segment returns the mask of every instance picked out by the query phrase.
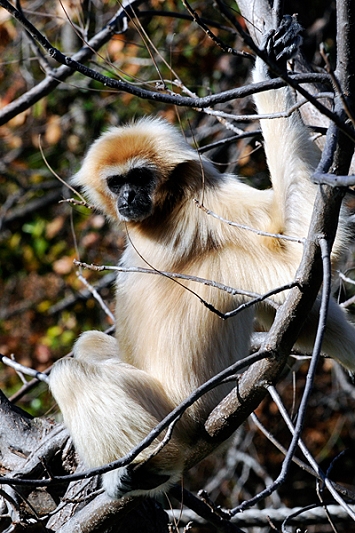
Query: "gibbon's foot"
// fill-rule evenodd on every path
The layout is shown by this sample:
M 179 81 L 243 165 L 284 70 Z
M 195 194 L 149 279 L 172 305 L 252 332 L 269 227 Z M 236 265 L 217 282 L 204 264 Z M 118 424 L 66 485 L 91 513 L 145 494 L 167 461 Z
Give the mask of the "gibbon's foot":
M 271 60 L 286 68 L 286 63 L 296 55 L 302 42 L 302 37 L 300 34 L 302 27 L 298 22 L 295 15 L 285 15 L 282 20 L 280 26 L 275 30 L 269 31 L 265 36 L 262 46 L 267 52 Z
M 103 475 L 102 479 L 104 488 L 109 497 L 114 499 L 118 499 L 124 496 L 153 496 L 167 490 L 181 477 L 163 473 L 159 473 L 153 470 L 146 465 L 133 464 L 116 469 Z

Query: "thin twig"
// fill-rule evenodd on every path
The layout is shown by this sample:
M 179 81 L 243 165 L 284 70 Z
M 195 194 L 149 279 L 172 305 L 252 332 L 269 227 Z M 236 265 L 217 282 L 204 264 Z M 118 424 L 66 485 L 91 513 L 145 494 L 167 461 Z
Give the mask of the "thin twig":
M 281 453 L 285 455 L 287 454 L 287 450 L 275 437 L 261 422 L 255 413 L 252 413 L 250 416 L 252 421 L 256 426 L 264 435 Z M 309 474 L 318 478 L 319 479 L 323 480 L 314 469 L 310 467 L 304 462 L 297 457 L 293 455 L 292 461 Z M 270 396 L 271 394 L 271 388 L 269 388 Z M 275 400 L 272 395 L 273 400 Z
M 329 55 L 325 51 L 324 47 L 324 43 L 321 43 L 320 49 L 320 53 L 325 63 L 325 67 L 331 78 L 334 87 L 341 100 L 342 104 L 347 116 L 351 121 L 355 128 L 355 120 L 353 115 L 350 109 L 346 98 L 342 89 L 339 81 L 335 73 L 330 64 L 329 59 Z
M 47 385 L 49 381 L 46 374 L 25 366 L 6 356 L 0 353 L 0 361 L 4 364 L 10 367 L 23 374 L 36 378 L 37 380 L 45 382 Z
M 326 486 L 334 498 L 349 514 L 355 520 L 355 512 L 342 498 L 333 484 L 319 466 L 301 439 L 298 437 L 298 444 L 302 452 L 318 476 Z M 296 436 L 297 424 L 294 426 L 286 410 L 283 405 L 282 401 L 275 388 L 271 386 L 268 389 L 270 394 L 277 405 L 292 435 L 294 440 Z M 299 416 L 303 414 L 299 410 Z M 306 386 L 307 388 L 307 381 Z
M 47 167 L 53 175 L 54 176 L 65 186 L 72 192 L 77 195 L 84 204 L 84 205 L 89 206 L 86 202 L 84 197 L 75 189 L 68 183 L 59 176 L 50 165 L 46 158 L 45 154 L 44 153 L 41 141 L 41 137 L 39 134 L 39 147 L 42 158 Z
M 186 0 L 182 0 L 182 2 L 190 14 L 193 19 L 198 25 L 213 42 L 224 52 L 235 56 L 239 56 L 246 57 L 254 59 L 254 56 L 251 54 L 243 51 L 239 51 L 227 45 L 217 36 L 213 33 L 207 25 L 198 14 L 190 5 Z
M 196 199 L 194 199 L 196 206 L 208 215 L 209 215 L 231 226 L 235 227 L 255 233 L 258 235 L 273 238 L 281 239 L 302 244 L 305 244 L 306 239 L 302 239 L 290 236 L 283 234 L 276 234 L 267 232 L 260 230 L 235 222 L 226 219 L 215 213 L 207 208 L 203 205 Z
M 255 137 L 261 137 L 261 128 L 253 131 L 248 131 L 236 134 L 214 142 L 207 145 L 202 146 L 197 149 L 198 153 L 202 154 L 209 151 L 219 147 L 227 145 L 235 142 L 241 139 Z
M 174 279 L 176 278 L 203 284 L 226 292 L 232 295 L 241 295 L 252 298 L 254 299 L 250 302 L 244 303 L 236 309 L 226 313 L 218 312 L 221 318 L 228 318 L 231 316 L 240 312 L 240 307 L 254 305 L 263 301 L 265 301 L 276 309 L 280 306 L 269 298 L 285 290 L 289 290 L 299 285 L 298 281 L 293 281 L 276 288 L 272 289 L 263 295 L 241 289 L 230 287 L 214 281 L 199 277 L 149 268 L 135 267 L 130 267 L 110 266 L 89 264 L 75 260 L 73 264 L 97 271 L 110 270 L 129 273 L 140 273 L 157 275 L 161 275 L 168 278 Z M 196 293 L 193 293 L 199 298 L 201 297 Z M 186 288 L 183 284 L 182 287 Z
M 288 110 L 273 113 L 263 114 L 245 114 L 237 115 L 232 113 L 228 113 L 218 110 L 209 109 L 203 108 L 204 109 L 195 108 L 199 111 L 203 111 L 207 114 L 213 116 L 217 118 L 223 118 L 232 120 L 238 122 L 248 122 L 258 120 L 271 120 L 281 118 L 286 118 L 290 117 L 293 113 L 299 109 L 304 105 L 308 103 L 308 101 L 306 98 L 302 98 L 287 109 Z M 333 93 L 325 92 L 314 94 L 315 99 L 320 99 L 327 98 L 332 100 L 334 97 Z
M 92 286 L 78 271 L 77 276 L 78 278 L 85 286 L 90 292 L 94 298 L 99 304 L 107 316 L 111 319 L 114 324 L 115 322 L 115 317 L 114 315 L 105 303 L 100 295 L 93 285 Z

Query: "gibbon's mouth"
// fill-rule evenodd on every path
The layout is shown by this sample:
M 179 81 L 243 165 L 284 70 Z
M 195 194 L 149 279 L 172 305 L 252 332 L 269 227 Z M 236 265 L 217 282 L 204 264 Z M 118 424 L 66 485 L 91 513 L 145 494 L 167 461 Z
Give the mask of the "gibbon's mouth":
M 120 219 L 127 222 L 131 221 L 134 222 L 138 222 L 143 220 L 147 218 L 151 213 L 153 209 L 143 208 L 144 207 L 137 208 L 137 206 L 132 206 L 128 205 L 126 206 L 121 206 L 117 209 Z

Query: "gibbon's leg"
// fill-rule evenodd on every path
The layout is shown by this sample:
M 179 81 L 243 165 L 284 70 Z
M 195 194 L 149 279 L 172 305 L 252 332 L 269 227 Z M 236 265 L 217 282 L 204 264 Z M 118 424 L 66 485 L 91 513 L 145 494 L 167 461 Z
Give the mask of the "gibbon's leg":
M 298 112 L 294 111 L 290 117 L 261 120 L 266 155 L 274 192 L 274 211 L 272 232 L 281 233 L 297 237 L 307 237 L 317 187 L 309 180 L 319 160 L 319 151 L 312 142 Z M 327 326 L 324 338 L 323 349 L 325 353 L 338 361 L 349 370 L 355 371 L 355 328 L 346 320 L 346 314 L 332 298 L 329 303 Z M 300 27 L 294 17 L 285 16 L 279 30 L 269 33 L 265 40 L 265 47 L 269 52 L 284 46 L 280 54 L 283 62 L 291 57 L 296 50 L 295 45 L 299 44 Z M 270 114 L 288 111 L 296 102 L 291 89 L 286 87 L 281 89 L 255 94 L 254 98 L 260 114 Z M 312 349 L 318 321 L 320 303 L 318 298 L 297 341 L 297 346 L 308 350 Z M 332 258 L 336 260 L 347 236 L 344 210 L 340 216 L 340 221 Z M 270 77 L 267 67 L 263 61 L 258 58 L 254 74 L 254 81 L 262 81 Z M 263 308 L 258 314 L 259 322 L 270 325 L 271 319 Z M 274 52 L 274 60 L 278 58 Z
M 351 372 L 355 372 L 355 328 L 346 318 L 346 313 L 337 303 L 332 297 L 329 302 L 327 322 L 322 347 L 322 351 L 328 356 L 334 359 Z M 304 349 L 308 352 L 312 351 L 319 317 L 320 300 L 318 299 L 315 303 L 309 316 L 301 332 L 296 344 L 297 349 Z
M 64 358 L 55 364 L 50 375 L 50 390 L 60 406 L 64 419 L 79 454 L 89 467 L 97 467 L 118 459 L 126 454 L 150 433 L 152 429 L 175 407 L 167 397 L 161 384 L 147 373 L 123 362 L 118 358 L 116 339 L 100 332 L 93 331 L 82 334 L 74 347 L 74 358 Z M 170 441 L 158 454 L 159 462 L 153 457 L 143 466 L 137 469 L 132 465 L 111 471 L 103 475 L 103 486 L 110 497 L 118 498 L 129 492 L 134 495 L 160 492 L 178 480 L 181 475 L 183 464 L 182 450 L 188 445 L 179 443 L 179 434 L 183 433 L 183 423 L 179 422 Z M 159 443 L 160 437 L 138 456 L 136 460 L 141 462 L 149 457 Z
M 337 361 L 352 373 L 355 372 L 355 326 L 346 319 L 347 314 L 337 303 L 334 298 L 330 298 L 328 309 L 328 316 L 322 347 L 322 353 Z M 302 329 L 295 345 L 298 350 L 311 353 L 313 349 L 319 318 L 320 300 L 318 297 Z M 258 320 L 266 329 L 270 328 L 273 320 L 274 312 L 268 312 L 264 309 L 260 309 L 258 316 Z

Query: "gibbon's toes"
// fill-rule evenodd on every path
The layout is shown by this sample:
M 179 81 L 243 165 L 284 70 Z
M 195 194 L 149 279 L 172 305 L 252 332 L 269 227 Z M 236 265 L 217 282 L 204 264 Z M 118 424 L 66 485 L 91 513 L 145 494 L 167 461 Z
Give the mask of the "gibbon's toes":
M 154 496 L 154 494 L 161 493 L 164 489 L 164 484 L 166 491 L 175 481 L 174 476 L 167 474 L 156 472 L 144 465 L 135 464 L 120 468 L 103 475 L 103 486 L 108 496 L 114 499 L 118 499 L 124 496 L 140 496 L 144 495 L 149 496 Z

